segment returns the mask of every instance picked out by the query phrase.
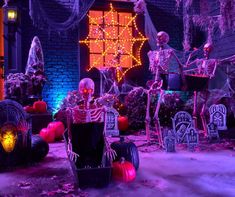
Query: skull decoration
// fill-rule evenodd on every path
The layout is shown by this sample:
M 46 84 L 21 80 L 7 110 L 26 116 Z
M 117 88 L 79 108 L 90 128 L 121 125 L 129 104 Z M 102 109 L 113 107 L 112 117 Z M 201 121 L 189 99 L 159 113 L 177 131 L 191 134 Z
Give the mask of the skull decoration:
M 17 130 L 16 127 L 14 125 L 7 123 L 9 124 L 5 124 L 1 129 L 0 138 L 0 142 L 2 146 L 5 151 L 5 152 L 9 153 L 13 151 L 15 147 L 17 139 L 17 132 L 16 134 Z
M 210 43 L 206 43 L 203 48 L 204 54 L 205 57 L 208 58 L 209 58 L 209 54 L 210 54 L 213 48 L 213 45 Z
M 157 45 L 161 47 L 162 46 L 165 44 L 167 44 L 169 41 L 169 36 L 166 32 L 162 31 L 161 31 L 157 33 L 157 40 L 156 38 L 157 42 Z
M 87 107 L 89 106 L 89 102 L 91 101 L 91 98 L 94 93 L 94 87 L 95 89 L 94 81 L 92 79 L 88 78 L 85 78 L 81 80 L 79 84 L 79 91 L 83 98 L 85 103 L 86 108 Z

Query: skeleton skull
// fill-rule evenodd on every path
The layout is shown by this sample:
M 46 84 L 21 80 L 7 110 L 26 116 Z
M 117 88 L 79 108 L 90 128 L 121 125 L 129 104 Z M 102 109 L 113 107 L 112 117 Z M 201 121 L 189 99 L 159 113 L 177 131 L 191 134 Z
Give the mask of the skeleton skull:
M 204 55 L 205 57 L 209 57 L 209 55 L 211 52 L 213 48 L 213 45 L 210 43 L 206 43 L 203 48 L 204 51 Z
M 85 78 L 81 80 L 79 84 L 79 91 L 83 98 L 85 102 L 85 103 L 90 102 L 91 97 L 94 93 L 94 87 L 95 89 L 94 81 L 92 79 L 88 78 Z
M 161 31 L 157 33 L 157 42 L 158 46 L 163 46 L 163 45 L 168 43 L 169 41 L 169 35 L 165 32 L 163 31 Z

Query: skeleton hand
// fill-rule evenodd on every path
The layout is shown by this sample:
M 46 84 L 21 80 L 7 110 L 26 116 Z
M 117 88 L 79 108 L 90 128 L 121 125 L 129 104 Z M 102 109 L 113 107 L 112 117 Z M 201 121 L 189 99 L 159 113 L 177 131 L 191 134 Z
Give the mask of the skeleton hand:
M 79 156 L 77 153 L 73 152 L 72 148 L 72 144 L 70 138 L 68 141 L 67 153 L 70 160 L 76 162 Z
M 108 159 L 112 161 L 116 158 L 117 154 L 115 150 L 114 151 L 111 147 L 107 147 L 107 149 L 104 154 L 105 154 L 105 155 Z
M 156 70 L 154 65 L 150 65 L 149 68 L 149 69 L 153 74 L 155 71 Z

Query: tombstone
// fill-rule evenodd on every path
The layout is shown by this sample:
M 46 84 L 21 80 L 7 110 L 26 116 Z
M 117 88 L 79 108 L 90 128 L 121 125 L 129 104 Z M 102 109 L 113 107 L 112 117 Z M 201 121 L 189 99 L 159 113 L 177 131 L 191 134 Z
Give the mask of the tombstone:
M 187 130 L 186 136 L 188 149 L 192 151 L 194 151 L 195 146 L 199 145 L 198 144 L 199 138 L 198 132 L 195 128 L 191 127 L 190 126 Z
M 210 106 L 209 110 L 210 118 L 210 123 L 213 123 L 217 125 L 218 130 L 227 130 L 226 121 L 226 117 L 227 111 L 226 107 L 222 104 L 217 104 L 219 105 L 213 104 L 214 105 Z
M 179 143 L 187 143 L 186 135 L 187 131 L 187 129 L 193 125 L 192 117 L 191 116 L 188 112 L 184 111 L 180 111 L 178 112 L 177 112 L 172 120 L 173 125 L 173 129 L 176 135 L 177 141 Z
M 11 166 L 15 166 L 20 164 L 25 163 L 30 159 L 29 155 L 31 147 L 31 127 L 26 114 L 23 108 L 20 104 L 15 101 L 11 100 L 4 100 L 0 102 L 0 160 L 0 168 L 5 168 Z
M 175 145 L 176 147 L 176 137 L 174 136 L 172 131 L 168 131 L 168 135 L 164 137 L 164 144 L 166 152 L 176 152 Z
M 118 119 L 119 113 L 115 109 L 111 107 L 107 107 L 106 116 L 106 131 L 105 135 L 108 136 L 119 136 L 118 123 Z
M 208 134 L 209 140 L 210 141 L 214 140 L 219 141 L 219 135 L 217 125 L 214 123 L 212 122 L 207 125 L 208 130 Z

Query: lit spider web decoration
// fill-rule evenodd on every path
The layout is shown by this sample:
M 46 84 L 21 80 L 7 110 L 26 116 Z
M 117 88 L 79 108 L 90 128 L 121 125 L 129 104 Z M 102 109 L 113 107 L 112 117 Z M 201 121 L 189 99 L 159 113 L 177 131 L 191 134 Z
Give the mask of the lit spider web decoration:
M 124 13 L 115 11 L 111 3 L 110 6 L 110 10 L 99 16 L 94 16 L 91 10 L 89 16 L 89 33 L 86 39 L 79 42 L 79 43 L 87 45 L 90 51 L 90 65 L 88 71 L 92 69 L 92 68 L 96 68 L 101 71 L 106 70 L 110 68 L 114 68 L 117 82 L 120 82 L 125 75 L 127 71 L 134 67 L 140 66 L 141 64 L 140 52 L 142 48 L 144 43 L 147 39 L 138 29 L 136 24 L 136 20 L 137 14 L 132 17 L 132 13 Z M 91 55 L 95 50 L 98 54 Z M 124 15 L 122 18 L 119 16 L 123 14 Z

